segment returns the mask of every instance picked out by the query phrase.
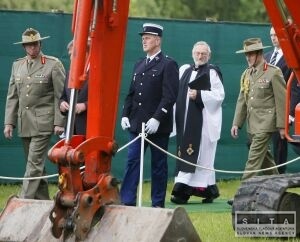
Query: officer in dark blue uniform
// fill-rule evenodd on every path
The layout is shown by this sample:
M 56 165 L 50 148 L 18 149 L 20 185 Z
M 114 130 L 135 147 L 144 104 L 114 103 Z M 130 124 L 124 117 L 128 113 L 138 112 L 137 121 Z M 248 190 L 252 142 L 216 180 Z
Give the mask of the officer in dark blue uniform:
M 161 40 L 163 31 L 163 27 L 159 25 L 150 23 L 145 23 L 141 32 L 143 49 L 148 55 L 136 63 L 134 67 L 132 79 L 129 91 L 124 104 L 121 125 L 123 130 L 128 129 L 130 141 L 136 138 L 141 131 L 143 121 L 145 124 L 145 132 L 147 132 L 149 139 L 163 149 L 168 150 L 169 135 L 173 127 L 173 106 L 177 97 L 179 81 L 178 66 L 174 60 L 164 55 L 161 51 Z M 121 188 L 121 202 L 125 205 L 136 206 L 136 196 L 139 179 L 140 159 L 141 142 L 139 138 L 138 140 L 131 144 L 128 149 L 128 158 L 124 177 Z M 151 154 L 151 178 L 152 182 L 151 197 L 153 207 L 164 207 L 168 175 L 167 155 L 150 144 Z M 149 144 L 145 141 L 145 150 Z

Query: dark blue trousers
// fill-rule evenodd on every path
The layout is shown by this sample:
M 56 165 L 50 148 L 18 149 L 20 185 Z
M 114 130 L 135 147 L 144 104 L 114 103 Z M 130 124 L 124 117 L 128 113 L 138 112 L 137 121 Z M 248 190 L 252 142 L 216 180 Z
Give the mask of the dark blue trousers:
M 145 141 L 144 145 L 145 151 L 149 145 L 150 145 L 151 155 L 151 191 L 152 207 L 164 207 L 165 205 L 166 187 L 167 189 L 168 172 L 167 155 L 156 148 Z M 132 206 L 136 206 L 137 193 L 137 189 L 139 181 L 140 165 L 141 140 L 140 138 L 128 147 L 128 158 L 125 170 L 125 175 L 122 183 L 120 192 L 122 204 Z M 168 150 L 169 134 L 155 134 L 147 136 L 147 138 L 160 147 L 165 150 Z M 130 140 L 133 140 L 139 134 L 133 133 L 129 133 Z

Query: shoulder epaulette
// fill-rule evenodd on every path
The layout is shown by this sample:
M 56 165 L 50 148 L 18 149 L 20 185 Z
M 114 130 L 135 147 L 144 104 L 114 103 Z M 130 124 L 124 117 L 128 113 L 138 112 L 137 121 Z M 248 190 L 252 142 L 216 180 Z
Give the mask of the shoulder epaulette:
M 173 60 L 173 58 L 167 55 L 165 55 L 166 58 L 172 60 Z
M 47 55 L 43 55 L 45 58 L 57 61 L 58 61 L 60 60 L 56 57 Z
M 265 63 L 265 65 L 269 66 L 267 67 L 280 68 L 275 65 L 269 63 Z
M 17 59 L 14 61 L 26 60 L 26 57 L 22 57 Z
M 278 66 L 270 64 L 271 63 L 267 63 L 266 66 L 266 68 L 264 68 L 264 72 L 265 71 L 269 68 L 274 70 L 274 69 L 278 70 L 282 71 L 281 70 Z

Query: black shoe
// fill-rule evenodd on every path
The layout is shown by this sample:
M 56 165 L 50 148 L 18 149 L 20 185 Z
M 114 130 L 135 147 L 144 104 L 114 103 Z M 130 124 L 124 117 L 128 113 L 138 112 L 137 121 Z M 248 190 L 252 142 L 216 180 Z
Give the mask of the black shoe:
M 170 200 L 172 200 L 170 201 L 176 204 L 187 204 L 187 200 L 180 198 L 181 197 L 172 196 Z
M 220 196 L 218 188 L 216 185 L 210 185 L 206 187 L 208 188 L 204 188 L 194 187 L 193 186 L 192 195 L 205 198 L 210 198 L 215 199 Z
M 202 203 L 207 203 L 205 204 L 209 203 L 213 203 L 213 198 L 206 198 L 202 200 Z
M 136 204 L 134 203 L 123 203 L 120 205 L 127 206 L 136 206 Z
M 227 201 L 227 205 L 228 203 L 231 207 L 233 204 L 233 199 L 231 199 Z

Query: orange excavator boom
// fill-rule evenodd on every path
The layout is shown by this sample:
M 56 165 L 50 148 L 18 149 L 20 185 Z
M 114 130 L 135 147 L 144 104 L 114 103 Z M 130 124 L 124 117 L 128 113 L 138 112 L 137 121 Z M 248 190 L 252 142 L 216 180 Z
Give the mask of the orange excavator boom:
M 268 14 L 277 36 L 287 64 L 289 68 L 293 69 L 293 72 L 287 84 L 287 88 L 286 105 L 287 114 L 285 120 L 285 128 L 286 126 L 285 134 L 288 140 L 293 143 L 297 146 L 300 141 L 300 106 L 297 104 L 295 111 L 295 135 L 290 135 L 289 119 L 288 115 L 290 107 L 290 96 L 292 83 L 295 76 L 298 81 L 298 85 L 300 85 L 300 27 L 300 9 L 296 1 L 290 0 L 264 0 L 264 4 L 266 8 Z
M 173 209 L 146 208 L 128 207 L 119 205 L 118 181 L 110 174 L 112 157 L 117 151 L 117 145 L 114 139 L 119 93 L 128 17 L 129 0 L 76 0 L 74 4 L 74 12 L 72 26 L 74 38 L 69 77 L 69 86 L 71 90 L 70 105 L 66 130 L 66 138 L 59 141 L 48 152 L 49 159 L 58 166 L 59 175 L 58 184 L 59 190 L 56 195 L 54 201 L 48 201 L 14 198 L 10 198 L 0 217 L 0 241 L 58 242 L 63 240 L 67 242 L 82 241 L 116 242 L 123 241 L 130 242 L 143 241 L 147 242 L 162 241 L 186 241 L 201 242 L 199 237 L 183 208 Z M 73 135 L 76 102 L 79 91 L 85 81 L 88 81 L 88 102 L 86 135 Z M 35 215 L 34 219 L 28 219 Z
M 69 78 L 69 86 L 71 93 L 70 110 L 68 116 L 68 122 L 65 140 L 57 143 L 49 152 L 49 158 L 58 165 L 60 177 L 59 184 L 60 191 L 56 195 L 55 204 L 49 216 L 53 224 L 52 232 L 55 237 L 59 238 L 63 232 L 74 231 L 78 239 L 84 239 L 90 229 L 93 217 L 100 208 L 105 205 L 118 203 L 118 191 L 116 179 L 110 175 L 112 155 L 117 151 L 117 146 L 114 140 L 114 134 L 120 84 L 128 15 L 129 0 L 102 0 L 78 0 L 75 4 L 75 9 L 73 23 L 74 39 Z M 88 81 L 88 104 L 86 136 L 73 136 L 75 113 L 75 108 L 78 92 L 84 81 Z M 86 169 L 81 174 L 80 167 L 83 163 Z

